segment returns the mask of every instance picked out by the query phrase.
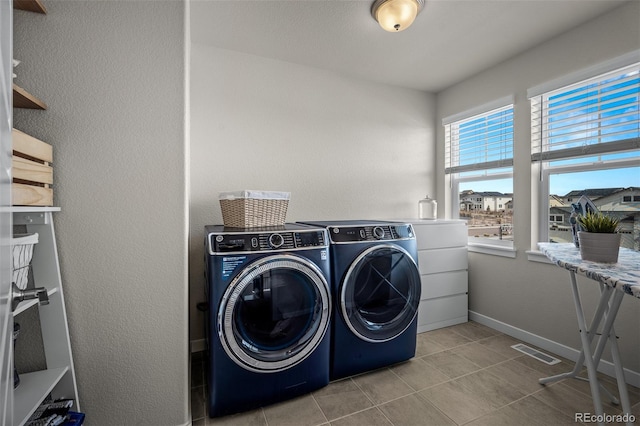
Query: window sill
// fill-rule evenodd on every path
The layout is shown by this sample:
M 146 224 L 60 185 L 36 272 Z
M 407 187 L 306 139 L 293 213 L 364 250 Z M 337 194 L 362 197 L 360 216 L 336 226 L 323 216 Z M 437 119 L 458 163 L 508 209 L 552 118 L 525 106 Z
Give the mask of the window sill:
M 542 263 L 553 264 L 553 262 L 546 257 L 543 253 L 537 250 L 528 250 L 527 252 L 526 250 L 527 257 L 529 261 Z
M 516 249 L 511 247 L 500 246 L 487 244 L 475 243 L 468 243 L 468 251 L 470 252 L 486 254 L 491 255 L 504 257 L 515 258 L 517 253 Z

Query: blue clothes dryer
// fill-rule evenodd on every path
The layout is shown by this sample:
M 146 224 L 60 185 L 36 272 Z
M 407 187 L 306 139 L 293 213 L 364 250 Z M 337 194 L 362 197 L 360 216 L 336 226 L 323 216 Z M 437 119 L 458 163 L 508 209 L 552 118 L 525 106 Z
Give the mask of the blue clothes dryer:
M 206 287 L 209 304 L 209 314 L 207 335 L 209 356 L 208 385 L 209 416 L 214 417 L 245 411 L 294 397 L 321 388 L 329 383 L 330 342 L 329 326 L 331 310 L 329 249 L 326 229 L 295 224 L 287 224 L 281 227 L 259 228 L 226 228 L 222 226 L 205 226 Z
M 421 292 L 421 285 L 417 262 L 417 246 L 412 224 L 377 221 L 312 221 L 306 223 L 328 229 L 330 241 L 332 294 L 334 307 L 331 325 L 331 365 L 330 376 L 332 380 L 379 368 L 410 359 L 416 354 L 417 313 Z

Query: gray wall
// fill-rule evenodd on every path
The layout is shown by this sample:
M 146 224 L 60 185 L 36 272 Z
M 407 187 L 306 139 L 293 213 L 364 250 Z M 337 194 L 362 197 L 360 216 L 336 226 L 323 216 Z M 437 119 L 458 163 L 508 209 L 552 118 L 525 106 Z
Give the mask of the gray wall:
M 189 417 L 187 246 L 185 130 L 185 4 L 180 1 L 145 2 L 129 1 L 47 1 L 47 16 L 15 11 L 15 57 L 21 60 L 17 82 L 44 100 L 50 108 L 44 112 L 15 110 L 14 126 L 54 145 L 55 205 L 62 207 L 55 222 L 81 406 L 90 425 L 136 424 L 163 425 L 187 424 Z
M 317 219 L 367 219 L 417 216 L 417 201 L 435 188 L 435 163 L 434 96 L 424 92 L 365 82 L 318 69 L 195 44 L 191 52 L 191 135 L 190 268 L 192 339 L 203 339 L 203 316 L 193 306 L 203 299 L 203 225 L 223 223 L 218 200 L 219 192 L 246 189 L 278 190 L 291 192 L 287 221 Z
M 580 347 L 568 273 L 554 266 L 528 261 L 526 251 L 531 248 L 531 221 L 536 219 L 536 212 L 531 212 L 532 184 L 530 174 L 530 108 L 526 93 L 529 88 L 640 48 L 640 27 L 637 20 L 640 15 L 640 2 L 634 1 L 613 11 L 444 91 L 437 95 L 438 123 L 445 117 L 508 95 L 515 95 L 514 136 L 514 216 L 516 259 L 511 259 L 475 253 L 469 254 L 469 310 L 572 348 Z M 625 367 L 640 373 L 640 310 L 637 305 L 638 301 L 629 297 L 623 302 L 616 326 Z M 599 293 L 597 285 L 593 281 L 580 279 L 580 286 L 590 307 Z M 437 153 L 438 177 L 444 177 L 444 136 L 442 126 L 438 126 L 438 149 Z M 445 185 L 439 184 L 438 198 L 444 199 Z

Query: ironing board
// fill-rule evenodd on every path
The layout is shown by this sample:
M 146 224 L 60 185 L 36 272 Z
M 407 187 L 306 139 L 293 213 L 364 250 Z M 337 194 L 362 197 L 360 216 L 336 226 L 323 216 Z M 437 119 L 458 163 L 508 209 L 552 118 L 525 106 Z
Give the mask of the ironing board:
M 640 299 L 640 252 L 620 247 L 618 262 L 614 264 L 599 263 L 582 260 L 578 249 L 574 244 L 538 243 L 540 250 L 555 264 L 570 271 L 571 286 L 573 294 L 580 334 L 582 349 L 573 371 L 545 378 L 538 379 L 542 385 L 567 378 L 583 379 L 577 376 L 585 362 L 587 367 L 589 381 L 595 412 L 599 423 L 603 424 L 604 415 L 600 393 L 600 386 L 596 373 L 605 345 L 609 340 L 620 399 L 620 402 L 603 387 L 602 389 L 615 404 L 621 402 L 623 414 L 628 414 L 632 419 L 630 404 L 623 369 L 613 325 L 621 303 L 626 294 Z M 601 294 L 591 325 L 587 327 L 576 280 L 576 274 L 585 276 L 599 283 Z M 594 352 L 592 351 L 591 344 L 602 323 L 601 334 Z

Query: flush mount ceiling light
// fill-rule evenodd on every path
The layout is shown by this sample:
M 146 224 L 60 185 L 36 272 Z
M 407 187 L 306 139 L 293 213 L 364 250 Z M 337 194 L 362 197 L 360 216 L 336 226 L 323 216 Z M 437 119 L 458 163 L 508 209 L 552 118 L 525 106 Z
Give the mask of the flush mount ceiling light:
M 384 30 L 391 32 L 397 32 L 402 31 L 409 27 L 413 22 L 418 14 L 424 6 L 425 0 L 377 0 L 372 4 L 371 14 Z

